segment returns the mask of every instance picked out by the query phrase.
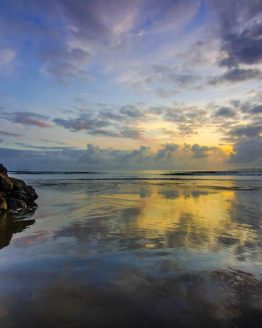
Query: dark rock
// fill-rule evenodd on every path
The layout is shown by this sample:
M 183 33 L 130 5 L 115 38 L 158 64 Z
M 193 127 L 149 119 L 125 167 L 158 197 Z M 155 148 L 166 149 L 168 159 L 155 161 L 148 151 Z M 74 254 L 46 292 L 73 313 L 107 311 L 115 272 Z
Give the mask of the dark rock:
M 1 193 L 0 198 L 0 212 L 3 211 L 7 210 L 7 204 L 5 199 Z
M 20 199 L 14 198 L 8 198 L 7 201 L 7 206 L 10 211 L 16 211 L 24 209 L 26 209 L 28 205 L 25 201 Z
M 0 163 L 0 212 L 7 211 L 14 212 L 23 211 L 30 211 L 31 209 L 36 207 L 35 201 L 38 197 L 33 187 L 29 186 L 22 180 L 10 177 L 8 177 L 7 173 L 7 169 Z
M 8 176 L 8 172 L 6 168 L 5 168 L 3 164 L 0 164 L 0 173 L 6 176 Z
M 22 180 L 10 177 L 9 179 L 12 181 L 13 185 L 13 189 L 16 190 L 20 190 L 24 188 L 25 186 L 26 188 L 26 183 Z
M 10 191 L 13 189 L 13 183 L 10 179 L 10 178 L 5 175 L 1 173 L 0 174 L 0 191 L 5 191 L 3 192 Z
M 32 199 L 33 201 L 37 199 L 38 197 L 38 196 L 35 191 L 34 188 L 28 185 L 22 180 L 14 178 L 10 178 L 10 179 L 13 184 L 13 188 L 11 194 L 11 195 L 20 199 Z
M 38 196 L 35 190 L 32 186 L 27 185 L 26 188 L 27 193 L 30 195 L 31 199 L 35 200 L 39 197 Z
M 16 191 L 12 191 L 9 196 L 13 198 L 15 198 L 23 200 L 27 200 L 28 198 L 28 193 L 26 191 L 22 190 L 14 190 Z

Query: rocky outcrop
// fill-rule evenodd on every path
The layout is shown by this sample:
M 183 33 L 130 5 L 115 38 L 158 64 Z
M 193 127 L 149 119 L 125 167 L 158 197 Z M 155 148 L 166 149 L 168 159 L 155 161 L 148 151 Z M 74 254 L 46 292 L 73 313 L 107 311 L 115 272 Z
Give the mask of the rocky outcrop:
M 6 211 L 13 212 L 24 211 L 22 212 L 30 211 L 37 206 L 35 201 L 38 197 L 33 187 L 29 186 L 22 180 L 10 177 L 8 175 L 7 169 L 0 163 L 0 212 Z

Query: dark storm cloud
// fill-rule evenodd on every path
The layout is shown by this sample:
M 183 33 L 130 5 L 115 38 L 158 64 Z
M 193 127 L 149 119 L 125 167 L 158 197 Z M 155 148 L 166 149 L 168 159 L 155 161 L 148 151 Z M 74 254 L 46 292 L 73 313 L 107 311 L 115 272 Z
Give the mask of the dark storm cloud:
M 230 118 L 235 116 L 236 115 L 235 110 L 229 107 L 223 107 L 219 108 L 215 113 L 215 116 L 220 117 L 228 117 Z
M 254 96 L 256 97 L 251 97 L 251 98 L 244 101 L 243 102 L 234 100 L 235 101 L 231 101 L 232 106 L 233 106 L 236 111 L 241 113 L 243 117 L 244 118 L 248 120 L 258 120 L 262 113 L 262 107 L 261 103 L 262 99 L 259 99 L 261 98 Z
M 261 79 L 262 77 L 261 71 L 257 69 L 246 69 L 234 68 L 227 71 L 221 76 L 217 78 L 213 79 L 208 83 L 213 84 L 217 84 L 227 82 L 232 83 L 236 82 L 240 82 L 252 79 Z
M 249 64 L 253 64 L 260 63 L 262 59 L 262 46 L 261 42 L 262 24 L 260 24 L 247 29 L 240 34 L 232 34 L 225 37 L 223 49 L 228 53 L 228 57 L 220 61 L 220 65 L 230 66 L 228 67 L 234 66 L 240 63 Z
M 220 21 L 221 43 L 221 49 L 225 52 L 226 56 L 220 61 L 220 65 L 231 67 L 236 66 L 239 64 L 254 64 L 262 62 L 262 44 L 261 40 L 262 30 L 262 19 L 261 21 L 262 4 L 261 0 L 256 0 L 252 1 L 246 0 L 234 0 L 230 1 L 224 0 L 219 1 L 213 0 L 209 0 L 208 3 L 211 4 Z
M 250 113 L 255 114 L 262 114 L 262 105 L 260 105 L 253 107 L 250 111 Z
M 17 123 L 24 125 L 27 125 L 36 126 L 40 128 L 47 128 L 51 127 L 51 125 L 48 121 L 48 117 L 44 115 L 37 114 L 29 112 L 20 112 L 6 113 L 6 112 L 1 115 L 1 117 L 10 121 L 10 122 Z
M 259 136 L 262 132 L 262 125 L 261 125 L 249 124 L 251 125 L 246 125 L 238 126 L 229 131 L 230 136 L 235 137 L 246 137 L 248 138 L 259 137 Z
M 262 137 L 257 137 L 259 138 L 248 138 L 244 140 L 239 140 L 234 146 L 234 152 L 231 156 L 229 160 L 230 163 L 238 165 L 244 165 L 250 167 L 261 167 L 262 165 Z

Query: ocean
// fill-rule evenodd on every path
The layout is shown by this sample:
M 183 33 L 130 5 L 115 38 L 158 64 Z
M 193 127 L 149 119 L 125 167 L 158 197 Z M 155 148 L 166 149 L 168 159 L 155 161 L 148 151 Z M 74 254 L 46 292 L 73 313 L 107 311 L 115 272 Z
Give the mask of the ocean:
M 244 169 L 240 170 L 217 171 L 207 170 L 190 171 L 158 170 L 145 170 L 101 171 L 88 171 L 84 172 L 74 171 L 76 172 L 68 171 L 29 171 L 25 170 L 15 171 L 9 171 L 14 176 L 21 177 L 28 180 L 42 180 L 46 179 L 69 180 L 83 181 L 90 180 L 169 180 L 184 179 L 188 180 L 193 179 L 202 179 L 206 180 L 215 179 L 246 180 L 262 180 L 262 169 Z
M 23 179 L 34 187 L 39 195 L 38 206 L 34 213 L 26 215 L 2 215 L 0 221 L 0 327 L 193 327 L 262 327 L 262 169 L 227 171 L 149 171 L 81 172 L 42 172 L 24 171 L 8 172 L 12 176 Z

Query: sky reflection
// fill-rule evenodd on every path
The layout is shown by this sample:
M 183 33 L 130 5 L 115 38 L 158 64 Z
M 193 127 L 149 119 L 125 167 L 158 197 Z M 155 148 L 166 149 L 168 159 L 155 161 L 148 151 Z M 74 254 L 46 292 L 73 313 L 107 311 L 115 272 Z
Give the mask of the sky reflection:
M 1 231 L 1 243 L 7 246 L 6 239 L 12 239 L 10 245 L 2 249 L 0 253 L 0 309 L 0 323 L 14 327 L 28 324 L 29 311 L 32 322 L 43 322 L 43 326 L 67 326 L 116 327 L 120 326 L 171 327 L 207 327 L 214 323 L 219 327 L 226 327 L 230 324 L 239 327 L 246 327 L 242 324 L 250 321 L 255 328 L 261 321 L 262 304 L 261 299 L 261 245 L 261 190 L 257 182 L 250 182 L 243 190 L 242 181 L 199 181 L 163 183 L 159 182 L 106 182 L 98 184 L 93 181 L 85 184 L 46 186 L 39 187 L 39 207 L 30 223 L 36 222 L 25 230 L 13 228 L 11 237 L 8 229 Z

